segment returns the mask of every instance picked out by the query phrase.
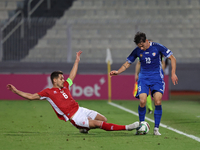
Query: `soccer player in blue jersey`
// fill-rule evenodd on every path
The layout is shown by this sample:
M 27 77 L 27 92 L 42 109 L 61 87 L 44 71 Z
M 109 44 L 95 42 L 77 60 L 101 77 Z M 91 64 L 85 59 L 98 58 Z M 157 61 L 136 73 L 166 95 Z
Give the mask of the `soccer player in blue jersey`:
M 163 55 L 171 60 L 171 79 L 174 85 L 178 84 L 178 79 L 176 75 L 176 60 L 171 51 L 164 46 L 158 43 L 153 42 L 149 42 L 146 38 L 146 37 L 145 33 L 139 32 L 138 31 L 134 38 L 134 41 L 137 46 L 131 53 L 127 58 L 125 63 L 117 70 L 114 70 L 109 73 L 111 77 L 119 74 L 125 71 L 135 60 L 138 56 L 141 64 L 141 67 L 138 82 L 138 93 L 140 101 L 140 103 L 138 107 L 139 118 L 140 122 L 145 120 L 146 108 L 146 103 L 147 97 L 149 93 L 149 88 L 154 99 L 155 106 L 154 117 L 155 124 L 154 129 L 154 135 L 161 135 L 159 132 L 159 125 L 161 120 L 162 114 L 162 109 L 161 102 L 164 91 L 165 85 L 163 78 L 164 77 L 161 62 L 160 54 L 164 54 Z
M 148 110 L 148 114 L 152 114 L 153 112 L 152 104 L 151 93 L 150 92 L 152 91 L 149 91 L 149 95 L 147 97 L 146 105 Z M 141 64 L 139 60 L 139 56 L 138 59 L 138 60 L 135 67 L 135 87 L 139 78 L 139 74 L 140 70 L 141 66 L 140 68 Z M 134 93 L 134 97 L 138 98 L 140 98 L 135 96 L 137 95 L 138 97 L 137 93 L 138 92 Z M 148 39 L 149 42 L 154 42 L 150 39 Z
M 147 96 L 146 107 L 147 105 L 148 114 L 152 114 L 153 112 L 152 103 L 151 92 L 149 89 L 149 95 Z M 138 86 L 138 84 L 137 84 L 139 77 L 140 69 L 140 65 L 141 67 L 140 61 L 137 61 L 137 63 L 135 69 L 135 86 L 139 87 Z M 134 94 L 134 97 L 139 98 L 137 92 L 137 90 Z

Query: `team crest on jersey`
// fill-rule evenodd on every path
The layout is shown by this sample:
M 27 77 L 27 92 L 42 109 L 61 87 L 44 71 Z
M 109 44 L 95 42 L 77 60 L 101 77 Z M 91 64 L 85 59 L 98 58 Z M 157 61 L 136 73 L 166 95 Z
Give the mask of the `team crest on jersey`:
M 143 54 L 140 54 L 140 57 L 143 57 Z
M 154 53 L 152 53 L 153 56 L 157 56 L 156 55 L 155 51 Z
M 63 89 L 61 92 L 60 90 L 60 93 L 64 93 Z
M 57 91 L 54 91 L 54 94 L 57 94 Z

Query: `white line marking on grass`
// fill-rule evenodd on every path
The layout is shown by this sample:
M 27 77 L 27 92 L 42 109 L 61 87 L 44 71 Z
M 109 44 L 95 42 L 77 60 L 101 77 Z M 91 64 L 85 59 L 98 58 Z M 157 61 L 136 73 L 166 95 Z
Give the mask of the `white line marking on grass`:
M 164 128 L 168 129 L 177 133 L 185 136 L 195 140 L 199 142 L 200 142 L 200 138 L 193 135 L 189 135 L 189 134 L 183 132 L 168 126 L 161 123 L 160 122 L 160 126 Z M 139 116 L 138 113 L 135 112 L 131 110 L 126 108 L 114 103 L 110 102 L 107 104 L 109 104 L 123 110 L 128 112 L 137 116 Z M 154 120 L 151 119 L 145 116 L 145 120 L 147 120 L 153 123 L 154 123 Z

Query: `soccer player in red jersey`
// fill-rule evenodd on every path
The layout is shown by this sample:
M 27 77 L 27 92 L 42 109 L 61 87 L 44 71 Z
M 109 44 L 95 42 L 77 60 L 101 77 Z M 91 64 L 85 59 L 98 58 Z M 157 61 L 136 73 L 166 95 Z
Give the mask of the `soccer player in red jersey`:
M 53 88 L 49 88 L 45 89 L 40 92 L 33 94 L 27 93 L 19 90 L 15 88 L 12 84 L 8 84 L 7 89 L 12 91 L 14 93 L 24 98 L 32 100 L 45 99 L 49 102 L 57 115 L 59 119 L 66 121 L 70 121 L 72 125 L 79 129 L 81 133 L 88 133 L 88 130 L 98 128 L 108 131 L 126 130 L 131 131 L 131 130 L 140 128 L 139 122 L 135 122 L 131 124 L 127 125 L 120 125 L 109 123 L 107 123 L 107 118 L 101 114 L 93 110 L 90 110 L 86 108 L 80 107 L 78 103 L 74 100 L 70 93 L 69 88 L 72 85 L 78 69 L 78 65 L 80 60 L 80 56 L 82 52 L 83 51 L 80 51 L 76 53 L 76 59 L 74 63 L 73 67 L 67 80 L 64 80 L 63 72 L 59 71 L 55 71 L 51 73 L 51 79 L 53 86 Z

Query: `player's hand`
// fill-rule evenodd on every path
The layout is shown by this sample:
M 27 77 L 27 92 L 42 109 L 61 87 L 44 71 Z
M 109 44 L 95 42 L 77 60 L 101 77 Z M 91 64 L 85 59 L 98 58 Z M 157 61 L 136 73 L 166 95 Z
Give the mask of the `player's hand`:
M 79 61 L 80 61 L 80 56 L 82 52 L 83 51 L 78 51 L 80 52 L 76 52 L 76 60 Z
M 13 92 L 14 93 L 16 93 L 17 89 L 11 84 L 8 84 L 7 87 L 7 89 Z
M 171 78 L 172 82 L 174 85 L 178 84 L 178 76 L 177 78 L 176 74 L 172 74 Z
M 114 76 L 119 74 L 118 71 L 114 70 L 109 73 L 110 77 Z

